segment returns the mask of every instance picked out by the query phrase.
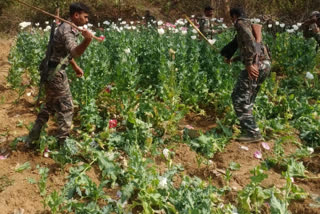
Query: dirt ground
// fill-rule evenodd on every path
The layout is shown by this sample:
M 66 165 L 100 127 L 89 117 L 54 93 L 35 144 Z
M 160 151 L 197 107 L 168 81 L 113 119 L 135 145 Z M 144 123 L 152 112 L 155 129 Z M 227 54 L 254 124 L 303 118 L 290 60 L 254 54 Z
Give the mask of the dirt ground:
M 15 102 L 18 96 L 7 84 L 6 77 L 10 67 L 8 60 L 8 55 L 10 48 L 14 41 L 5 39 L 0 39 L 0 155 L 7 157 L 6 159 L 0 161 L 1 166 L 0 175 L 0 213 L 7 214 L 19 213 L 32 214 L 44 214 L 50 212 L 43 207 L 42 200 L 37 185 L 31 180 L 38 181 L 40 178 L 37 166 L 50 168 L 47 190 L 49 193 L 55 189 L 60 189 L 65 183 L 66 172 L 61 170 L 52 159 L 43 157 L 34 152 L 25 150 L 23 145 L 19 145 L 17 151 L 11 151 L 9 144 L 16 137 L 25 136 L 28 132 L 25 126 L 34 121 L 36 113 L 33 106 L 35 93 L 34 90 L 28 88 L 19 102 Z M 228 200 L 232 202 L 236 199 L 236 191 L 240 190 L 250 182 L 250 170 L 260 164 L 260 160 L 254 158 L 253 153 L 257 150 L 263 150 L 260 144 L 247 144 L 248 150 L 244 150 L 240 148 L 242 145 L 236 142 L 232 142 L 227 145 L 224 151 L 215 155 L 210 164 L 199 164 L 197 153 L 190 149 L 190 147 L 184 144 L 178 144 L 174 145 L 169 148 L 175 152 L 173 163 L 182 165 L 187 175 L 200 177 L 205 180 L 209 180 L 221 188 L 225 183 L 223 176 L 230 163 L 235 162 L 241 165 L 240 170 L 234 171 L 230 183 L 234 193 Z M 316 151 L 314 156 L 303 160 L 310 173 L 308 175 L 311 177 L 319 177 L 312 179 L 296 179 L 295 183 L 304 188 L 311 195 L 308 199 L 301 201 L 294 202 L 289 206 L 292 213 L 300 214 L 305 213 L 320 214 L 320 208 L 314 206 L 316 202 L 311 198 L 320 195 L 319 165 L 320 155 L 319 151 Z M 268 173 L 268 178 L 263 181 L 262 186 L 269 187 L 275 185 L 280 188 L 286 183 L 281 174 L 281 173 L 271 169 Z M 183 121 L 183 125 L 190 125 L 194 126 L 196 130 L 201 130 L 206 131 L 216 125 L 211 121 L 204 121 L 201 117 L 198 119 L 192 118 L 193 122 L 188 117 Z M 15 171 L 16 167 L 28 161 L 32 167 L 19 173 Z M 158 156 L 155 160 L 160 171 L 164 170 L 166 166 L 166 161 Z M 295 152 L 296 147 L 293 145 L 286 145 L 285 150 L 288 154 Z M 98 183 L 98 175 L 92 170 L 90 177 L 93 177 Z M 176 178 L 175 182 L 178 186 L 182 178 Z M 263 152 L 264 157 L 272 153 Z M 272 148 L 273 143 L 269 142 Z M 31 96 L 26 95 L 31 92 Z

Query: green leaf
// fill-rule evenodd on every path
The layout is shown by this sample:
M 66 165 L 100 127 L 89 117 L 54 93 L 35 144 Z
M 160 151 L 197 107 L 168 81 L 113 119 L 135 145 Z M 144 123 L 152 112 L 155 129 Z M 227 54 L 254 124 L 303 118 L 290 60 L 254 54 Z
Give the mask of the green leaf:
M 271 214 L 287 214 L 289 213 L 287 209 L 287 207 L 285 203 L 286 202 L 283 202 L 277 199 L 274 195 L 273 193 L 270 201 L 271 210 Z
M 263 181 L 266 177 L 267 179 L 268 175 L 263 173 L 262 173 L 260 174 L 259 174 L 255 176 L 250 177 L 251 181 L 254 183 L 261 183 L 261 181 Z
M 240 170 L 240 164 L 235 162 L 231 162 L 229 166 L 230 169 L 234 171 Z
M 31 184 L 36 184 L 37 182 L 35 179 L 31 178 L 27 178 L 27 181 Z
M 15 167 L 15 171 L 17 172 L 21 172 L 28 169 L 31 169 L 31 166 L 29 162 L 25 162 L 24 164 L 20 165 L 19 164 Z
M 305 173 L 305 168 L 302 162 L 298 162 L 293 159 L 290 159 L 289 163 L 288 164 L 288 169 L 287 171 L 290 177 L 305 177 L 304 171 Z

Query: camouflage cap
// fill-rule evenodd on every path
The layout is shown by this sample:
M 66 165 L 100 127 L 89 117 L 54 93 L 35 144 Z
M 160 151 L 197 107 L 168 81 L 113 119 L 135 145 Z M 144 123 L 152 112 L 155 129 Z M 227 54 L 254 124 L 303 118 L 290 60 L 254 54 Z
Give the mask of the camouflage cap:
M 320 12 L 318 11 L 313 11 L 310 15 L 310 17 L 318 15 L 320 15 Z

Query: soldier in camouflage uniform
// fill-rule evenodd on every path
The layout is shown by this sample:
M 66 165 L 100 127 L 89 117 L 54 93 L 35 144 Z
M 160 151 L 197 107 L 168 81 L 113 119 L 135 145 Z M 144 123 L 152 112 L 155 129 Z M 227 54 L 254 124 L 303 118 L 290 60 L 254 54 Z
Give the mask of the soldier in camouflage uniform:
M 303 34 L 305 38 L 313 38 L 317 41 L 318 45 L 319 48 L 320 44 L 320 12 L 318 11 L 313 11 L 310 16 L 310 17 L 302 26 Z
M 261 43 L 257 43 L 254 35 L 252 31 L 252 25 L 249 19 L 246 19 L 243 10 L 238 8 L 234 8 L 230 10 L 230 14 L 235 26 L 237 33 L 236 38 L 226 46 L 232 47 L 234 49 L 228 55 L 223 51 L 220 53 L 227 58 L 228 62 L 238 47 L 239 48 L 241 61 L 246 65 L 246 69 L 241 72 L 237 82 L 233 90 L 232 97 L 233 105 L 237 116 L 240 122 L 241 132 L 241 136 L 236 139 L 240 142 L 257 142 L 263 139 L 253 116 L 253 107 L 256 97 L 263 82 L 269 76 L 271 65 L 269 54 L 265 46 Z
M 213 8 L 209 6 L 204 9 L 204 16 L 199 19 L 199 26 L 200 24 L 199 30 L 209 39 L 213 39 L 215 31 L 214 26 L 214 21 L 212 20 L 213 16 Z
M 32 148 L 36 145 L 31 143 L 39 139 L 39 138 L 42 127 L 47 123 L 50 114 L 56 114 L 57 118 L 58 130 L 57 137 L 60 144 L 67 138 L 72 125 L 73 107 L 72 97 L 69 86 L 68 78 L 65 69 L 69 61 L 79 78 L 83 75 L 83 71 L 78 67 L 72 57 L 78 57 L 82 55 L 92 40 L 93 36 L 88 30 L 84 30 L 81 32 L 84 38 L 84 40 L 78 45 L 76 42 L 76 38 L 79 32 L 70 25 L 66 23 L 63 23 L 59 25 L 54 34 L 53 41 L 52 53 L 49 59 L 47 74 L 41 74 L 46 75 L 45 90 L 46 99 L 43 107 L 39 113 L 32 129 L 27 139 L 27 145 Z M 81 3 L 72 3 L 70 6 L 70 19 L 76 26 L 82 26 L 88 23 L 89 8 L 85 5 Z

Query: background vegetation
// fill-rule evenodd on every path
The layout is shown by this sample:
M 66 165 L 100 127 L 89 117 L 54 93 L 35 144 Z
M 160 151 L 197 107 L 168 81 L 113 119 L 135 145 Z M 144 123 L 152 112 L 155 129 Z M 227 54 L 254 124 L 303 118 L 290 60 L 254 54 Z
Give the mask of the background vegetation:
M 215 9 L 215 16 L 227 18 L 228 8 L 233 6 L 240 5 L 245 8 L 249 16 L 254 16 L 267 19 L 272 18 L 276 18 L 285 21 L 289 24 L 305 19 L 313 10 L 320 10 L 320 1 L 308 0 L 219 0 L 205 0 L 197 1 L 196 5 L 193 0 L 106 0 L 82 0 L 92 8 L 92 13 L 91 22 L 95 23 L 106 19 L 115 20 L 119 18 L 131 19 L 141 19 L 147 9 L 160 20 L 171 21 L 185 14 L 190 14 L 201 15 L 203 8 L 207 5 L 212 5 Z M 15 32 L 18 27 L 18 23 L 25 21 L 39 22 L 43 24 L 49 18 L 37 12 L 32 11 L 24 6 L 20 5 L 13 0 L 9 1 L 5 0 L 0 0 L 0 31 L 5 32 Z M 45 9 L 50 12 L 54 12 L 58 6 L 61 10 L 61 15 L 66 17 L 68 10 L 68 5 L 75 0 L 54 0 L 50 1 L 44 0 L 24 0 L 28 3 Z

